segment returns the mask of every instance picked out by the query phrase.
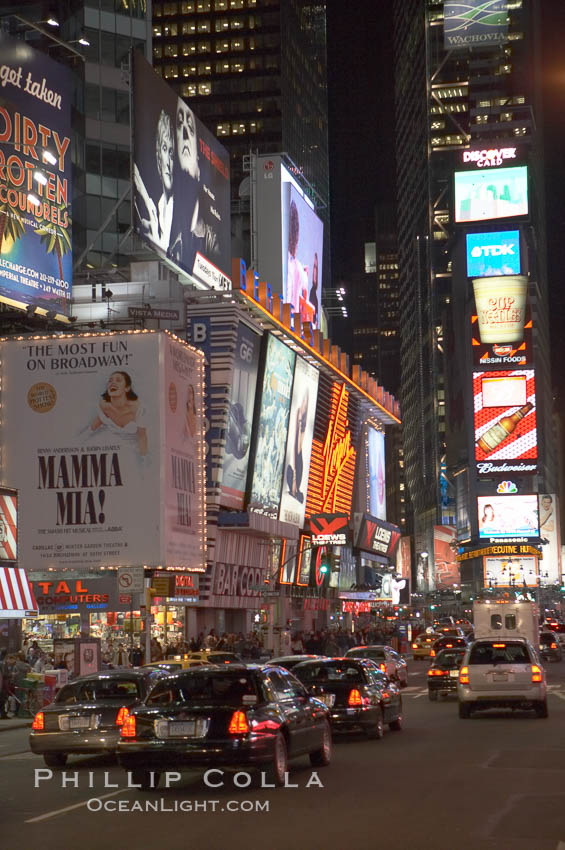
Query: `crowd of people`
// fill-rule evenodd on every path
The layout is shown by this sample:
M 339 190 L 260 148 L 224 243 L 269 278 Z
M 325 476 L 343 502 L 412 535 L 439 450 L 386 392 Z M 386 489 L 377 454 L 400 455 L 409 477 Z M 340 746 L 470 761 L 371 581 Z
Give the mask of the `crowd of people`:
M 391 644 L 394 639 L 399 637 L 398 631 L 393 628 L 385 628 L 372 627 L 354 632 L 349 632 L 339 628 L 335 630 L 326 630 L 311 632 L 296 632 L 292 635 L 291 644 L 292 653 L 297 655 L 306 654 L 311 654 L 331 656 L 342 656 L 351 648 L 361 645 L 378 644 Z

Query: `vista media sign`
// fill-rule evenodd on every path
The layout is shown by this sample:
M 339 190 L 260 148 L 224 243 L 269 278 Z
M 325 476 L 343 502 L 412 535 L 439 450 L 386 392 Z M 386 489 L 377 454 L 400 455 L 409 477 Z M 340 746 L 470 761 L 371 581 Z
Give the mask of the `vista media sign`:
M 467 233 L 466 239 L 467 276 L 473 278 L 521 274 L 520 235 L 518 230 L 481 233 Z
M 444 0 L 444 49 L 448 50 L 459 49 L 465 49 L 476 46 L 486 47 L 491 46 L 495 47 L 508 41 L 508 33 L 507 0 L 466 0 L 465 4 L 457 0 Z

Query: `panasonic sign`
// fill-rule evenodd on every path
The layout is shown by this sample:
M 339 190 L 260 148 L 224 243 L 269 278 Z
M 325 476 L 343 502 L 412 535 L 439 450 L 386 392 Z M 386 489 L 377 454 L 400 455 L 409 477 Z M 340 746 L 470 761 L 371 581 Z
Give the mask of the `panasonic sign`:
M 471 278 L 521 274 L 520 245 L 519 230 L 484 233 L 470 233 L 466 235 L 467 276 Z

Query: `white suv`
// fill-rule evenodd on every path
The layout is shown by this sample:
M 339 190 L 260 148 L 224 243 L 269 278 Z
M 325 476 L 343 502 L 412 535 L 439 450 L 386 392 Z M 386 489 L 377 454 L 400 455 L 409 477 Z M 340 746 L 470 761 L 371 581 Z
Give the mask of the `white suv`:
M 538 717 L 544 718 L 548 716 L 545 672 L 536 649 L 525 638 L 497 639 L 486 638 L 477 640 L 469 646 L 463 659 L 459 674 L 457 690 L 459 703 L 459 716 L 464 719 L 469 718 L 473 711 L 495 707 L 530 709 L 534 709 Z

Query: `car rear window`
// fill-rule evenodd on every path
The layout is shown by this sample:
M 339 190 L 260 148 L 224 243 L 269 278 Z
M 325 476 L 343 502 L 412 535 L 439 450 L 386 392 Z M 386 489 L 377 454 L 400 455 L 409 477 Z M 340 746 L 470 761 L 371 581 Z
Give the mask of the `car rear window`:
M 348 652 L 348 657 L 363 658 L 368 658 L 380 660 L 385 660 L 385 654 L 384 650 L 372 649 L 354 649 Z
M 556 643 L 556 636 L 552 633 L 542 633 L 540 636 L 540 643 L 546 645 L 550 646 L 552 643 Z
M 436 665 L 460 665 L 465 653 L 461 651 L 443 650 L 436 656 Z
M 530 664 L 531 661 L 527 647 L 523 644 L 501 641 L 500 643 L 476 644 L 472 648 L 469 659 L 469 665 L 512 664 Z
M 222 672 L 198 672 L 192 675 L 173 679 L 166 678 L 156 686 L 146 701 L 147 706 L 180 704 L 209 705 L 221 705 L 238 706 L 244 704 L 256 704 L 259 700 L 259 694 L 255 677 L 249 674 L 227 675 Z
M 364 676 L 360 667 L 355 664 L 348 664 L 344 662 L 335 662 L 323 664 L 318 664 L 307 662 L 296 666 L 293 671 L 296 676 L 304 683 L 321 684 L 325 682 L 343 682 L 360 684 L 364 682 Z
M 210 654 L 210 661 L 214 663 L 241 663 L 237 656 L 231 653 L 225 653 L 215 652 Z
M 75 695 L 77 702 L 97 701 L 127 698 L 137 698 L 141 696 L 140 685 L 139 681 L 128 679 L 109 678 L 109 679 L 92 680 L 75 684 Z

